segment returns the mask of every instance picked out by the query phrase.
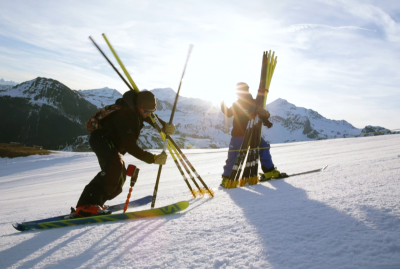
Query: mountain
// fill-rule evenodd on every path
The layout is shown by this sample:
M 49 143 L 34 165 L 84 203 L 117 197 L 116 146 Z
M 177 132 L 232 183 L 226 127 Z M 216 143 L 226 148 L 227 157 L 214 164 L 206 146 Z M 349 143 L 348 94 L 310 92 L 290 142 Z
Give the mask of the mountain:
M 117 98 L 122 98 L 122 94 L 117 91 L 118 90 L 107 88 L 109 87 L 104 87 L 106 88 L 87 90 L 78 90 L 79 93 L 89 102 L 93 104 L 99 108 L 105 107 L 106 105 L 113 104 Z
M 0 84 L 0 92 L 4 91 L 14 86 L 12 85 L 6 85 Z
M 0 92 L 0 125 L 2 130 L 7 130 L 0 133 L 0 142 L 19 142 L 28 145 L 40 145 L 47 149 L 62 150 L 72 149 L 83 142 L 87 139 L 87 132 L 84 127 L 84 124 L 87 120 L 97 109 L 97 107 L 84 99 L 80 93 L 72 90 L 63 84 L 55 80 L 37 77 L 37 78 L 17 85 Z
M 275 125 L 270 129 L 264 127 L 263 132 L 264 138 L 272 143 L 292 142 L 299 141 L 305 141 L 325 139 L 330 139 L 344 137 L 352 137 L 365 134 L 387 130 L 386 128 L 380 127 L 367 126 L 362 129 L 357 128 L 344 120 L 331 120 L 324 117 L 314 110 L 300 107 L 297 107 L 283 99 L 278 99 L 267 105 L 267 110 L 271 112 L 271 117 L 270 121 Z
M 280 143 L 300 141 L 306 141 L 337 138 L 342 137 L 349 137 L 373 135 L 377 132 L 388 131 L 387 129 L 377 126 L 367 126 L 362 129 L 357 128 L 344 120 L 331 120 L 324 117 L 314 110 L 296 106 L 283 99 L 278 99 L 268 104 L 266 108 L 272 114 L 270 121 L 275 125 L 270 129 L 263 127 L 263 138 L 271 143 Z M 198 147 L 199 148 L 213 148 L 228 147 L 230 139 L 230 133 L 232 126 L 232 118 L 226 119 L 219 107 L 212 104 L 212 102 L 199 99 L 180 96 L 174 118 L 174 123 L 176 126 L 176 132 L 173 137 L 182 148 Z M 169 121 L 169 119 L 175 98 L 176 92 L 169 88 L 160 88 L 152 90 L 156 97 L 157 101 L 157 109 L 156 114 L 165 121 Z M 151 127 L 147 125 L 143 130 L 139 143 L 143 148 L 162 148 L 162 142 L 157 132 Z M 106 88 L 97 90 L 90 90 L 90 94 L 84 94 L 86 91 L 81 91 L 89 102 L 94 99 L 99 100 L 105 100 L 104 97 L 109 97 L 102 103 L 105 105 L 114 103 L 115 99 L 109 98 L 115 90 Z
M 14 86 L 18 84 L 19 83 L 17 83 L 13 81 L 5 81 L 5 80 L 1 78 L 0 81 L 0 85 L 9 85 Z
M 0 91 L 0 127 L 4 130 L 0 134 L 0 142 L 19 142 L 29 145 L 40 145 L 47 149 L 64 150 L 76 150 L 80 144 L 83 151 L 88 149 L 88 133 L 84 127 L 85 122 L 100 108 L 113 103 L 123 95 L 114 89 L 107 88 L 75 91 L 55 80 L 40 77 Z M 270 121 L 275 125 L 270 129 L 263 127 L 263 138 L 271 143 L 279 143 L 373 135 L 377 132 L 391 132 L 386 129 L 378 126 L 367 126 L 362 129 L 357 128 L 344 120 L 333 120 L 325 118 L 316 111 L 296 106 L 283 99 L 277 99 L 266 106 L 271 115 Z M 224 116 L 219 107 L 208 101 L 180 96 L 174 118 L 176 133 L 172 136 L 181 148 L 219 148 L 229 146 L 232 118 L 228 119 Z M 170 88 L 161 88 L 152 90 L 157 99 L 157 109 L 156 114 L 165 121 L 169 121 L 176 93 Z M 163 142 L 156 130 L 146 124 L 142 131 L 138 144 L 144 148 L 163 148 Z
M 177 129 L 174 135 L 174 139 L 181 148 L 195 147 L 204 148 L 216 148 L 225 147 L 228 145 L 230 137 L 223 124 L 224 116 L 217 107 L 213 106 L 212 102 L 199 99 L 180 96 L 174 118 L 174 123 Z M 106 88 L 95 90 L 79 90 L 86 100 L 100 108 L 114 103 L 116 99 L 121 98 L 121 94 L 115 90 Z M 176 94 L 171 88 L 162 88 L 152 90 L 156 97 L 157 101 L 157 109 L 156 114 L 165 121 L 169 121 L 170 116 Z M 138 143 L 142 148 L 163 148 L 163 143 L 157 131 L 146 123 Z M 230 120 L 230 126 L 232 121 Z

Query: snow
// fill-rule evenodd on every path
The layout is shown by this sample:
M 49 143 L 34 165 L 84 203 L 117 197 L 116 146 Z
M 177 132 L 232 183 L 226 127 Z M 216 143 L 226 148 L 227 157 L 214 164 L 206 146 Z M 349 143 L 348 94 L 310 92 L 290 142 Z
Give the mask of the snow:
M 78 92 L 82 94 L 85 99 L 99 108 L 99 109 L 108 105 L 110 105 L 114 104 L 116 99 L 121 98 L 122 98 L 122 94 L 117 91 L 118 90 L 107 88 L 109 87 L 105 87 L 100 89 L 82 90 L 78 90 Z
M 15 221 L 25 221 L 68 213 L 69 206 L 74 206 L 83 188 L 99 170 L 94 153 L 58 152 L 52 155 L 9 159 L 0 159 L 0 205 L 2 218 L 0 222 L 0 268 L 386 268 L 400 268 L 400 135 L 391 135 L 357 138 L 345 138 L 284 144 L 273 144 L 271 150 L 274 162 L 278 169 L 289 174 L 320 168 L 329 163 L 326 171 L 229 190 L 222 189 L 218 187 L 227 149 L 205 149 L 184 150 L 187 156 L 207 184 L 215 190 L 215 197 L 191 199 L 187 188 L 170 156 L 163 170 L 156 203 L 157 208 L 182 200 L 190 200 L 190 207 L 181 213 L 164 217 L 70 227 L 40 231 L 18 232 L 10 224 Z M 125 163 L 134 163 L 141 169 L 138 181 L 132 193 L 132 199 L 152 194 L 158 167 L 140 162 L 129 156 L 124 156 Z M 111 204 L 125 202 L 129 187 L 126 183 L 123 193 L 113 200 Z M 151 205 L 144 205 L 137 210 L 148 209 Z

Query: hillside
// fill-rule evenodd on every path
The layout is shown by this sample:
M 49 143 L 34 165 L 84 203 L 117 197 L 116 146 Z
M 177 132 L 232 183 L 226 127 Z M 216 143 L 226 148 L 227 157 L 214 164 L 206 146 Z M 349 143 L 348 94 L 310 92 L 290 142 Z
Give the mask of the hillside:
M 0 124 L 2 131 L 0 134 L 0 142 L 17 142 L 28 145 L 39 145 L 47 149 L 62 150 L 81 143 L 86 138 L 79 138 L 83 135 L 88 135 L 83 125 L 87 120 L 97 109 L 94 105 L 84 99 L 80 94 L 57 81 L 51 79 L 41 78 L 36 79 L 19 84 L 0 92 Z

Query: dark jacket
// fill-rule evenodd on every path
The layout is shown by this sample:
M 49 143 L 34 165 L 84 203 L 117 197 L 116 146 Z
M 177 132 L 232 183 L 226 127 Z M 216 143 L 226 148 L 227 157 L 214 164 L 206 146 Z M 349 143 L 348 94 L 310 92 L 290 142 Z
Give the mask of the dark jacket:
M 256 107 L 255 105 L 255 101 L 250 93 L 244 95 L 239 99 L 233 103 L 232 107 L 227 108 L 224 103 L 221 105 L 221 109 L 225 116 L 229 118 L 234 116 L 233 121 L 233 127 L 231 133 L 232 137 L 237 137 L 244 136 L 247 126 L 249 120 L 254 112 Z M 270 124 L 267 117 L 260 117 L 264 125 L 268 126 Z
M 144 119 L 136 110 L 136 101 L 137 93 L 133 91 L 128 91 L 123 96 L 123 98 L 117 99 L 115 103 L 122 106 L 122 108 L 112 113 L 101 121 L 102 130 L 100 129 L 104 137 L 116 147 L 121 154 L 125 154 L 127 152 L 133 156 L 147 163 L 154 163 L 154 155 L 145 151 L 136 144 L 139 137 L 140 132 L 144 125 L 144 121 L 148 123 L 154 127 L 150 117 Z M 160 120 L 160 121 L 164 127 L 165 121 Z

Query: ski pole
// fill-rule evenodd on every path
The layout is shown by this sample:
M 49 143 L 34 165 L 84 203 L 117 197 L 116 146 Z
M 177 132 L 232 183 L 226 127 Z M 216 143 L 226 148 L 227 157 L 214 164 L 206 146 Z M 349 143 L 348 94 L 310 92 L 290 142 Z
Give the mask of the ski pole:
M 179 154 L 176 149 L 171 142 L 171 138 L 170 136 L 167 147 L 170 153 L 173 158 L 176 165 L 182 176 L 190 191 L 194 198 L 196 198 L 196 191 L 192 189 L 192 188 L 185 175 L 175 155 L 177 156 L 183 165 L 184 165 Z M 165 141 L 166 139 L 166 135 L 162 132 L 161 127 L 162 129 L 162 125 L 161 123 L 155 115 L 154 116 L 154 126 L 156 129 L 160 134 L 161 138 Z M 202 193 L 196 182 L 194 180 L 190 173 L 188 173 L 191 177 L 195 185 L 199 188 L 199 193 L 201 194 Z
M 197 188 L 200 196 L 204 195 L 205 191 L 204 189 L 200 188 L 194 177 L 190 171 L 182 158 L 177 151 L 175 147 L 173 147 L 174 152 L 175 152 L 179 159 L 179 160 L 186 171 L 186 172 L 189 176 Z
M 176 108 L 179 95 L 182 83 L 183 78 L 185 73 L 186 68 L 190 55 L 193 45 L 190 45 L 188 54 L 184 68 L 180 81 L 177 93 L 176 94 L 175 101 L 172 110 L 169 122 L 169 124 L 172 124 L 174 115 Z M 162 170 L 162 164 L 160 164 L 157 176 L 156 181 L 151 208 L 154 208 L 155 203 L 156 199 L 159 182 Z M 164 143 L 163 152 L 165 153 L 168 143 L 168 136 L 166 136 Z
M 196 176 L 199 179 L 203 186 L 208 192 L 211 197 L 214 197 L 214 193 L 206 184 L 190 162 L 185 155 L 177 145 L 173 139 L 171 138 L 169 138 L 172 143 L 176 149 L 177 149 L 179 153 Z
M 90 35 L 89 38 L 93 43 L 99 51 L 101 53 L 111 66 L 116 72 L 128 87 L 130 90 L 134 90 L 133 89 L 128 83 L 118 70 L 116 68 L 113 64 L 100 48 L 96 43 Z
M 140 169 L 135 166 L 130 164 L 131 165 L 128 165 L 127 171 L 126 175 L 131 177 L 130 187 L 126 202 L 125 204 L 123 213 L 125 213 L 128 207 L 129 202 L 131 195 L 132 189 L 134 186 L 137 180 Z

